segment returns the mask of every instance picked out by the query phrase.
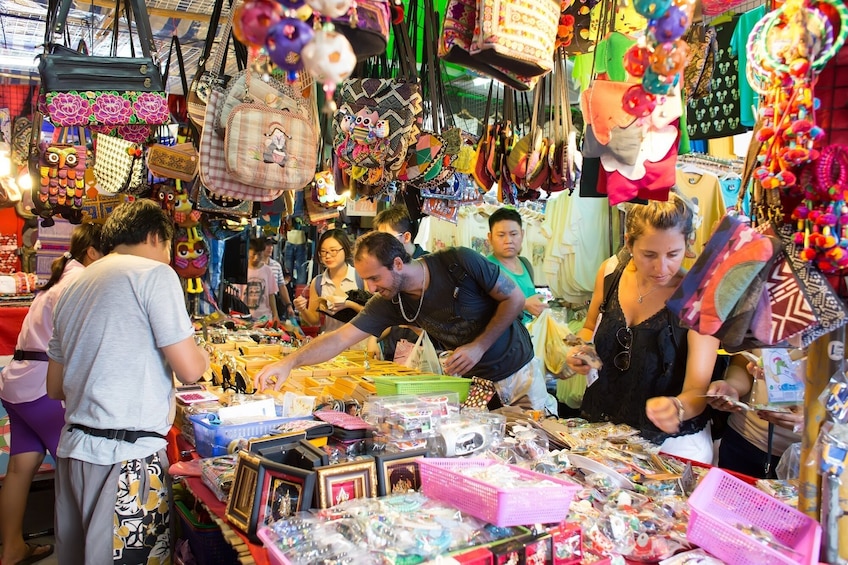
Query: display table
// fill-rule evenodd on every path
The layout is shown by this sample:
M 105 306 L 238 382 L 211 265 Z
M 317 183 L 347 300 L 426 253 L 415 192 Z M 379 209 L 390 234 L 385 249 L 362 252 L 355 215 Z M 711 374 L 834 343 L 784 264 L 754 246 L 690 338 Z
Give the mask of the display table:
M 185 477 L 183 481 L 187 489 L 206 510 L 220 528 L 225 539 L 238 553 L 238 562 L 243 565 L 268 565 L 269 561 L 264 546 L 252 543 L 244 534 L 229 524 L 225 517 L 226 506 L 224 502 L 219 501 L 199 477 Z

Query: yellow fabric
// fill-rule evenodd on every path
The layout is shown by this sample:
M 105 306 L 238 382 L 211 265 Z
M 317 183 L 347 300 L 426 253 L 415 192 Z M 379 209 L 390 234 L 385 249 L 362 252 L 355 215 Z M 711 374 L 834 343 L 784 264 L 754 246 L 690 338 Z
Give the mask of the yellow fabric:
M 726 159 L 734 160 L 736 156 L 733 150 L 733 137 L 725 137 L 708 140 L 708 154 L 715 157 Z

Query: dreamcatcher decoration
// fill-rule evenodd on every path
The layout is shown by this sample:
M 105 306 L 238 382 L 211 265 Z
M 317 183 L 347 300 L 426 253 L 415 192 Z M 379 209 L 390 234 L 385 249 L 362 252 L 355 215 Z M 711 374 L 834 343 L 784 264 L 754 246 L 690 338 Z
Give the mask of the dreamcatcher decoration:
M 746 71 L 749 81 L 762 98 L 758 113 L 760 127 L 755 133 L 755 139 L 760 144 L 754 176 L 764 190 L 779 190 L 803 197 L 801 202 L 791 213 L 797 224 L 795 239 L 801 259 L 814 263 L 822 272 L 831 273 L 848 268 L 848 154 L 843 146 L 821 147 L 826 133 L 816 122 L 816 111 L 820 104 L 813 91 L 818 74 L 842 47 L 848 37 L 848 9 L 841 0 L 788 0 L 778 9 L 770 12 L 756 24 L 749 37 L 747 48 L 749 55 Z

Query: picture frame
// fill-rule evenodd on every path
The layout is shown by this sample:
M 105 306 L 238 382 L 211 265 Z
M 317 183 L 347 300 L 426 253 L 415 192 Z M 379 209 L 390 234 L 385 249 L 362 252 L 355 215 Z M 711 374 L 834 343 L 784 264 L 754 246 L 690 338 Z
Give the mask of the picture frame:
M 253 536 L 259 527 L 275 521 L 289 517 L 301 511 L 309 509 L 312 503 L 317 476 L 315 471 L 303 469 L 275 462 L 265 459 L 260 459 L 260 478 L 257 486 L 256 501 L 256 521 L 248 532 L 248 536 Z
M 326 452 L 316 447 L 307 440 L 297 440 L 299 441 L 283 443 L 281 442 L 266 446 L 264 443 L 255 450 L 260 456 L 275 462 L 307 470 L 312 470 L 329 464 L 329 457 Z
M 295 431 L 249 439 L 247 441 L 248 445 L 247 449 L 249 452 L 262 455 L 262 450 L 268 450 L 281 449 L 297 443 L 301 440 L 305 439 L 306 435 L 305 431 Z
M 317 477 L 317 483 L 315 507 L 319 509 L 325 509 L 350 499 L 359 498 L 375 498 L 377 494 L 376 464 L 374 458 L 368 457 L 367 459 L 322 467 L 316 469 Z
M 233 485 L 227 505 L 225 515 L 228 521 L 243 531 L 249 533 L 251 523 L 255 524 L 257 508 L 255 501 L 257 490 L 257 486 L 260 482 L 260 456 L 241 450 L 238 455 Z
M 424 449 L 390 453 L 374 454 L 377 472 L 378 496 L 385 496 L 391 494 L 420 490 L 421 484 L 420 472 L 417 459 L 428 456 L 428 451 Z

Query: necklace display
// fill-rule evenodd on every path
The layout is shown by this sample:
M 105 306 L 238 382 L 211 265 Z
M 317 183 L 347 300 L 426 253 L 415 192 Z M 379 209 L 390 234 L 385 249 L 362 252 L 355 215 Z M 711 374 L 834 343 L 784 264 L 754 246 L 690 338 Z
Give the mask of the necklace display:
M 639 284 L 638 277 L 636 277 L 636 283 L 638 296 L 637 303 L 642 304 L 644 298 L 659 288 L 661 287 L 657 286 L 656 286 L 644 294 L 641 293 L 641 289 L 639 288 Z
M 423 305 L 423 300 L 424 294 L 427 284 L 428 276 L 428 272 L 427 268 L 423 265 L 421 265 L 423 270 L 423 281 L 419 303 L 417 310 L 414 316 L 411 318 L 406 315 L 404 308 L 403 301 L 398 294 L 398 303 L 400 307 L 401 313 L 403 317 L 407 322 L 411 323 L 415 321 L 420 313 Z

